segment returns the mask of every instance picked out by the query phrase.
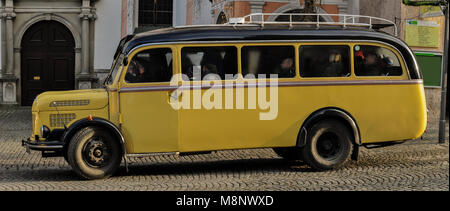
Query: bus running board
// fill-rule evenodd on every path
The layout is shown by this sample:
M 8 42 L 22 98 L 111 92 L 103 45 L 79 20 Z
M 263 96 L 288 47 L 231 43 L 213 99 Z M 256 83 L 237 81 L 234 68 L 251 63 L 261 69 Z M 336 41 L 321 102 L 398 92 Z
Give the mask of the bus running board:
M 382 143 L 366 144 L 362 145 L 367 149 L 372 149 L 388 147 L 390 146 L 397 145 L 405 143 L 405 141 L 400 141 L 402 142 L 390 142 Z

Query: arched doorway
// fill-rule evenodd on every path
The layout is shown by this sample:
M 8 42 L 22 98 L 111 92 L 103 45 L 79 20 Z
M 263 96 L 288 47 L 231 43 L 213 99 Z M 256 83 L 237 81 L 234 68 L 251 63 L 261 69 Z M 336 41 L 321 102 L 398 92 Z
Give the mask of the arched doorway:
M 221 12 L 218 17 L 216 23 L 217 24 L 224 24 L 228 22 L 226 15 L 222 12 Z
M 75 62 L 75 41 L 69 29 L 59 22 L 50 20 L 51 21 L 41 21 L 34 24 L 24 33 L 21 43 L 21 105 L 28 106 L 32 104 L 36 96 L 41 93 L 47 91 L 58 91 L 75 89 L 75 74 L 74 70 Z

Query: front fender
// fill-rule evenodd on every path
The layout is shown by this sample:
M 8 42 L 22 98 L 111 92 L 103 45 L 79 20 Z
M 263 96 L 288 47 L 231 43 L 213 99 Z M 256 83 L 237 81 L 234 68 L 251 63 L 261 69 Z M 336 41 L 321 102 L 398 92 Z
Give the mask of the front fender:
M 68 128 L 67 129 L 63 136 L 62 140 L 64 143 L 64 149 L 67 149 L 69 142 L 76 132 L 85 127 L 92 126 L 97 126 L 102 127 L 109 130 L 117 139 L 120 143 L 122 148 L 122 155 L 125 156 L 126 154 L 125 140 L 123 136 L 118 127 L 109 121 L 102 118 L 97 118 L 95 117 L 91 119 L 87 118 L 81 119 L 74 123 Z

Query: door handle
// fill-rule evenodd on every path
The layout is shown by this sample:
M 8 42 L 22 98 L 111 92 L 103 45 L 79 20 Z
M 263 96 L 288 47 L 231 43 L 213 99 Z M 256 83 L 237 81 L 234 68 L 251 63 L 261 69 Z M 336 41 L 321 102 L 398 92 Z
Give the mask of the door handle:
M 169 103 L 172 100 L 179 101 L 183 96 L 183 92 L 180 92 L 176 90 L 168 92 Z

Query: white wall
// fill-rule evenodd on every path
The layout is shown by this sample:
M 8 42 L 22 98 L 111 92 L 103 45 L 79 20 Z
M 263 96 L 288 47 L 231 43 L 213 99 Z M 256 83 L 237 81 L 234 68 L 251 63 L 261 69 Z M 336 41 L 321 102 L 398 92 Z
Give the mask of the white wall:
M 97 18 L 95 21 L 95 29 L 94 68 L 95 70 L 104 69 L 110 69 L 113 59 L 114 54 L 118 44 L 121 38 L 121 16 L 122 0 L 101 0 L 96 3 L 96 8 Z
M 187 1 L 185 0 L 174 0 L 173 9 L 173 26 L 182 26 L 186 25 L 186 19 L 187 5 Z
M 213 24 L 214 22 L 211 12 L 212 8 L 212 5 L 210 1 L 208 0 L 196 0 L 194 1 L 193 12 L 193 24 L 196 25 L 209 24 Z

